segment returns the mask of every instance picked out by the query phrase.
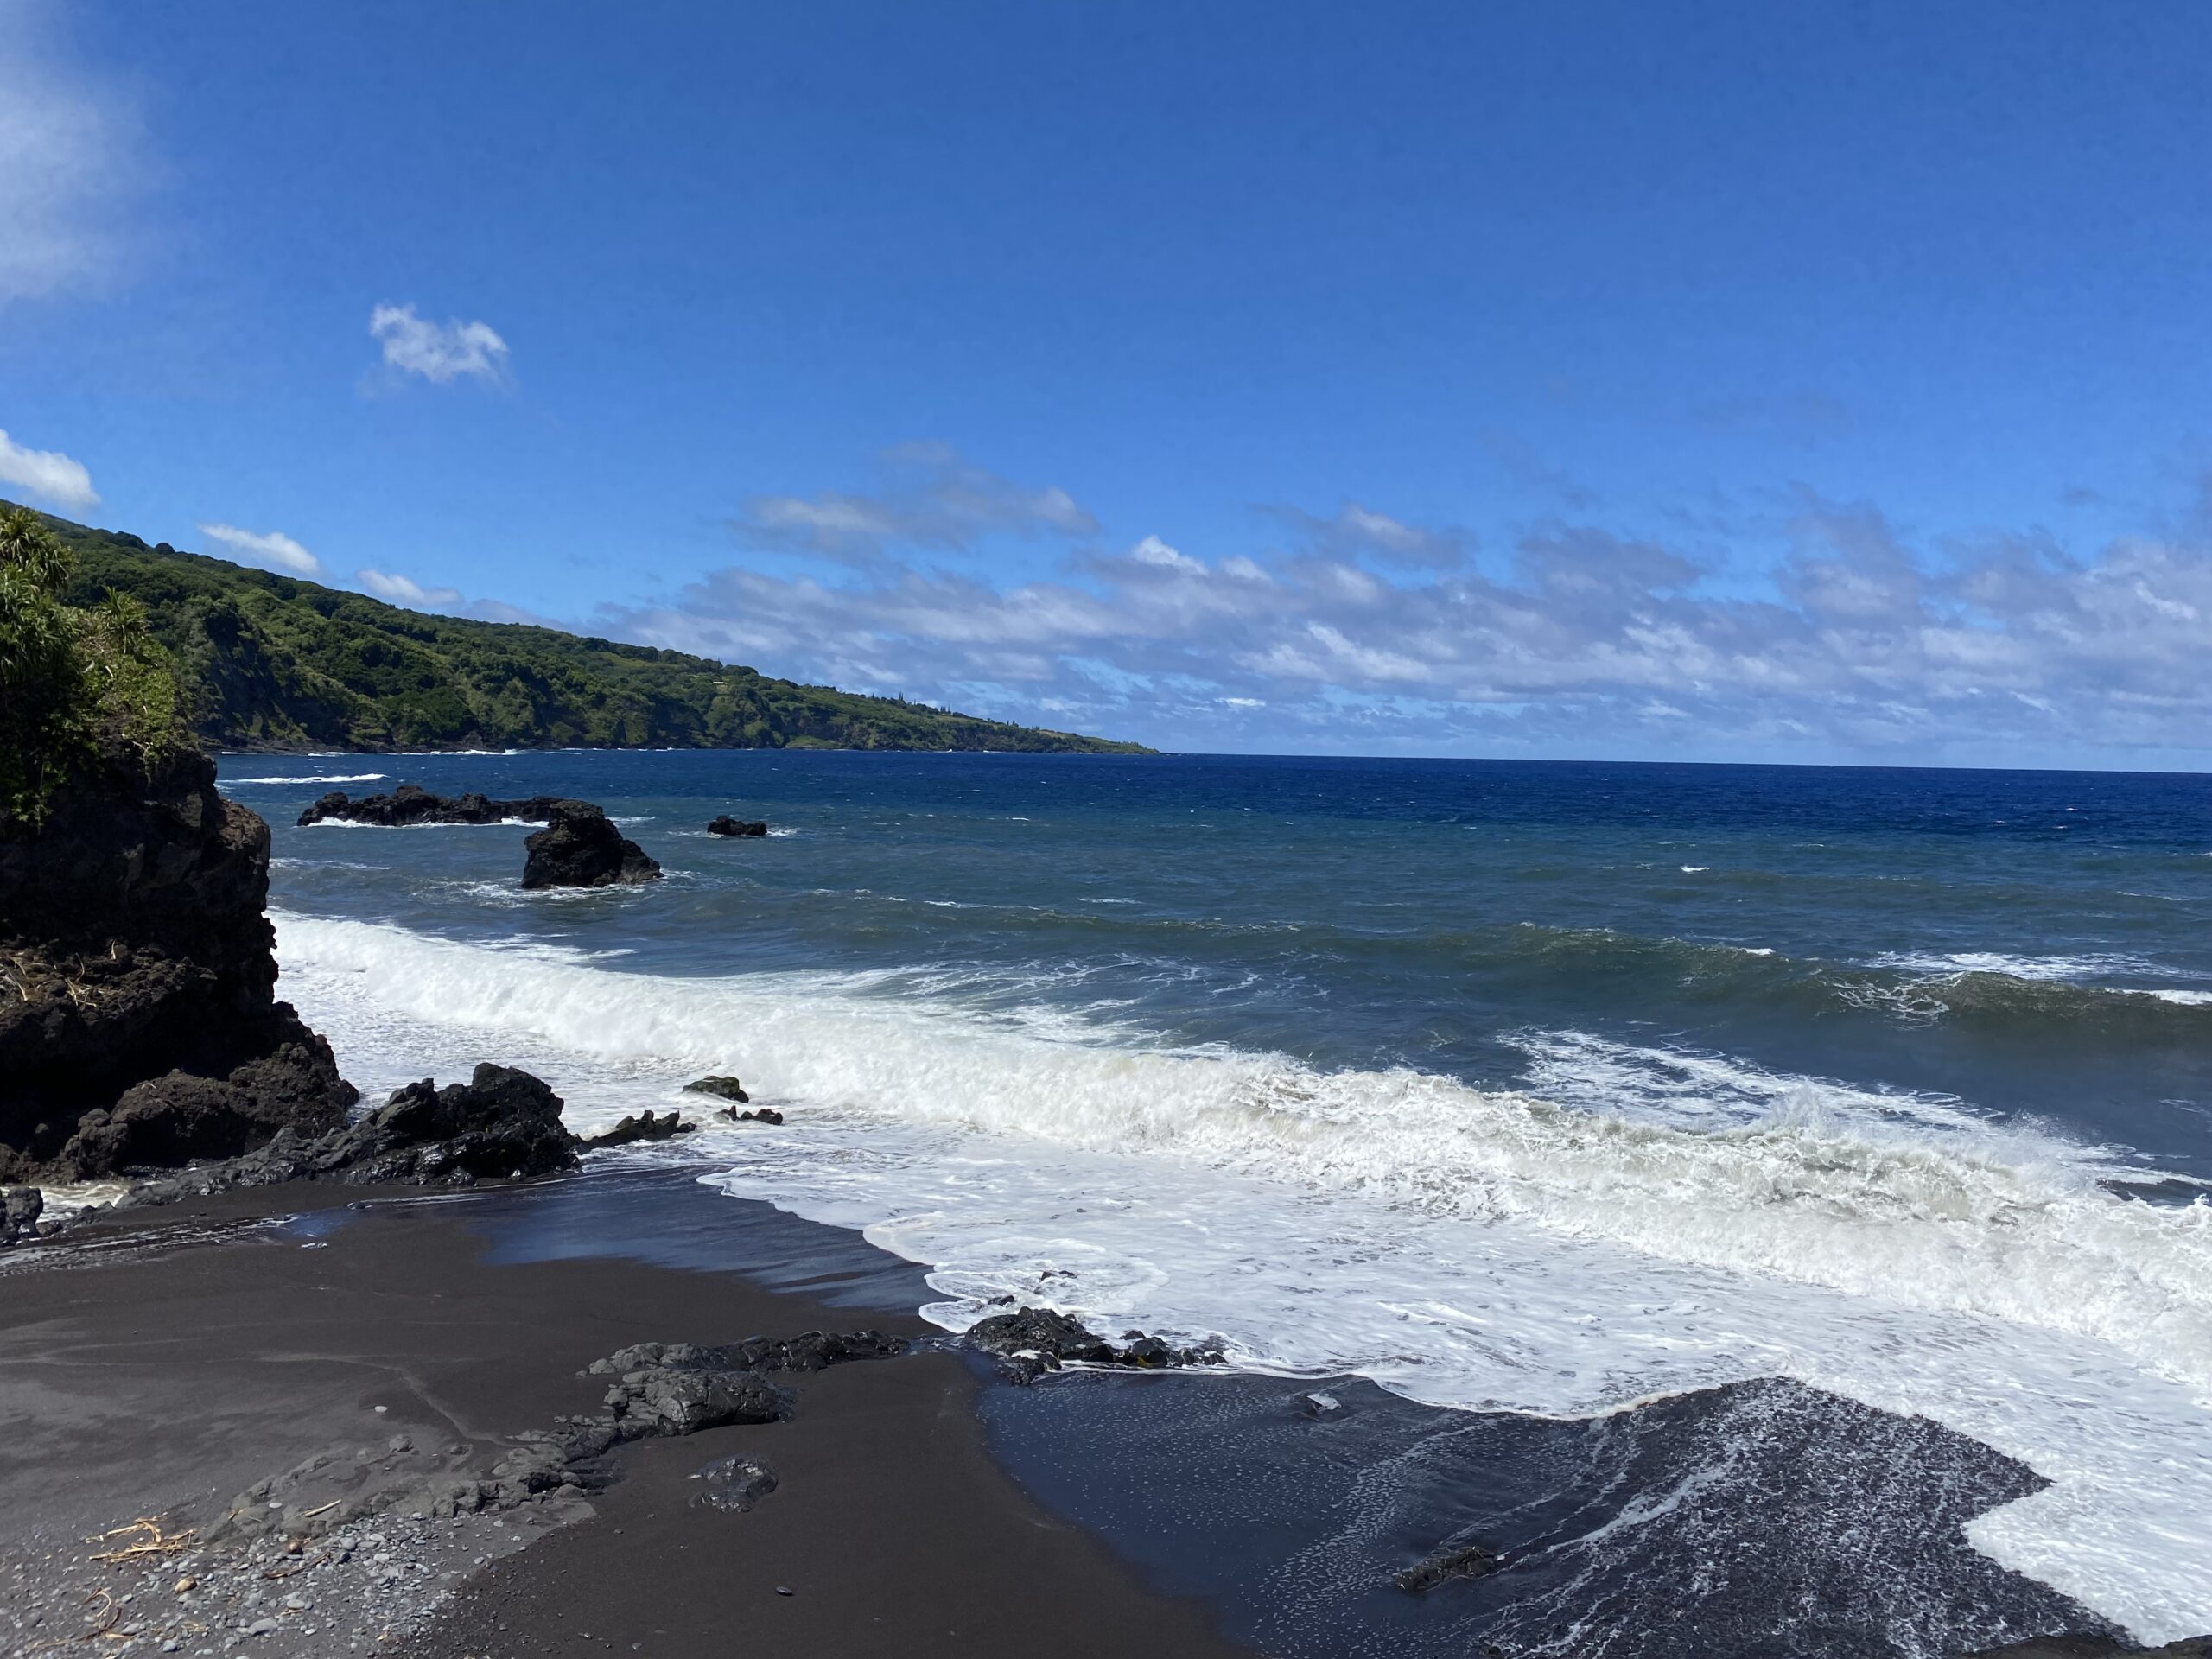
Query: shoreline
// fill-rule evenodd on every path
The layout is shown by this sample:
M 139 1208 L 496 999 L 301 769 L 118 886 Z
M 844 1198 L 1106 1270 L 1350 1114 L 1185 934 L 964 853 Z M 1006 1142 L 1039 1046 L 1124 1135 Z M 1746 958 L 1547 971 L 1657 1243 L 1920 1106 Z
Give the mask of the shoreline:
M 630 1344 L 874 1328 L 909 1338 L 931 1333 L 901 1295 L 919 1274 L 851 1236 L 698 1187 L 689 1172 L 613 1173 L 459 1194 L 295 1184 L 87 1221 L 61 1247 L 0 1277 L 0 1418 L 21 1425 L 0 1451 L 0 1569 L 16 1653 L 72 1653 L 107 1618 L 106 1652 L 531 1654 L 689 1653 L 751 1624 L 778 1642 L 830 1653 L 867 1650 L 892 1633 L 907 1653 L 1033 1654 L 1041 1630 L 1071 1654 L 1236 1655 L 1201 1607 L 1152 1593 L 1105 1545 L 1042 1509 L 992 1459 L 974 1404 L 984 1378 L 967 1356 L 925 1351 L 795 1378 L 790 1421 L 632 1443 L 609 1454 L 613 1484 L 504 1511 L 365 1522 L 288 1557 L 280 1539 L 92 1562 L 148 1535 L 85 1541 L 145 1517 L 172 1540 L 205 1531 L 257 1484 L 323 1455 L 345 1462 L 410 1440 L 408 1457 L 482 1461 L 563 1415 L 594 1411 L 607 1382 L 582 1368 Z M 779 1484 L 745 1514 L 696 1506 L 701 1466 L 739 1453 L 769 1464 Z M 596 1205 L 649 1216 L 664 1259 L 579 1253 L 575 1223 Z M 708 1248 L 762 1262 L 766 1278 L 700 1262 Z M 550 1257 L 538 1248 L 556 1233 L 572 1248 Z

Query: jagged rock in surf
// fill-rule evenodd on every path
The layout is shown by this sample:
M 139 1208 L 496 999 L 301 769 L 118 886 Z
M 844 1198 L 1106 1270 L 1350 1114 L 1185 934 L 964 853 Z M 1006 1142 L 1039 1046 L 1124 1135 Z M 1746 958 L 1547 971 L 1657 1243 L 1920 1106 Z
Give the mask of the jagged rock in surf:
M 1098 1337 L 1070 1316 L 1046 1308 L 1026 1306 L 1011 1313 L 987 1317 L 969 1327 L 962 1338 L 967 1344 L 1000 1357 L 1008 1375 L 1016 1382 L 1027 1383 L 1068 1362 L 1154 1370 L 1221 1362 L 1222 1353 L 1211 1347 L 1178 1348 L 1137 1331 L 1126 1332 L 1120 1347 Z
M 43 1193 L 36 1187 L 10 1188 L 0 1193 L 0 1247 L 40 1237 L 40 1221 L 44 1207 Z
M 340 1126 L 358 1094 L 340 1077 L 328 1045 L 276 997 L 273 931 L 266 917 L 270 832 L 259 817 L 217 792 L 213 761 L 187 747 L 153 758 L 106 753 L 58 791 L 38 825 L 0 817 L 0 1179 L 78 1180 L 245 1153 L 284 1128 L 311 1135 Z
M 525 838 L 526 861 L 521 884 L 526 889 L 566 887 L 593 887 L 640 884 L 662 878 L 661 867 L 620 832 L 597 806 L 569 801 L 554 806 L 549 827 Z
M 613 1128 L 582 1140 L 579 1145 L 584 1149 L 616 1147 L 641 1142 L 663 1141 L 682 1135 L 696 1133 L 700 1126 L 685 1121 L 674 1109 L 659 1117 L 650 1109 L 640 1115 L 623 1116 Z
M 722 837 L 764 837 L 767 833 L 767 824 L 763 821 L 745 821 L 724 815 L 711 819 L 706 828 L 709 835 Z
M 749 1104 L 749 1096 L 741 1085 L 739 1078 L 734 1076 L 707 1076 L 683 1085 L 683 1091 L 708 1094 L 736 1103 Z
M 785 1122 L 785 1116 L 779 1110 L 765 1107 L 740 1112 L 734 1106 L 723 1109 L 720 1115 L 735 1122 L 753 1122 L 772 1126 L 781 1126 Z
M 327 791 L 302 813 L 296 823 L 302 827 L 329 820 L 392 828 L 429 823 L 489 824 L 514 820 L 548 822 L 556 808 L 591 804 L 565 798 L 542 796 L 516 799 L 493 798 L 474 791 L 450 798 L 436 795 L 415 784 L 402 784 L 391 792 L 353 798 L 342 791 Z

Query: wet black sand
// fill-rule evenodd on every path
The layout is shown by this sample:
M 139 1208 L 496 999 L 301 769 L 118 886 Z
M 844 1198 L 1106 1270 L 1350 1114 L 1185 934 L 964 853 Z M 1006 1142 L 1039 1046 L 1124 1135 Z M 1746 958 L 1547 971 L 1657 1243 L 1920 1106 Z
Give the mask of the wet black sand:
M 862 1327 L 920 1335 L 914 1274 L 852 1238 L 706 1192 L 683 1176 L 604 1177 L 428 1201 L 400 1195 L 289 1225 L 237 1230 L 257 1212 L 342 1204 L 359 1192 L 283 1188 L 98 1225 L 70 1249 L 0 1272 L 0 1555 L 21 1609 L 41 1577 L 124 1573 L 85 1564 L 87 1535 L 150 1515 L 174 1529 L 208 1524 L 247 1485 L 315 1452 L 410 1435 L 424 1444 L 482 1446 L 597 1404 L 606 1382 L 578 1372 L 625 1344 Z M 482 1567 L 392 1649 L 428 1654 L 694 1654 L 753 1648 L 826 1654 L 1230 1654 L 1205 1610 L 1149 1592 L 1108 1548 L 1029 1498 L 989 1457 L 973 1405 L 980 1379 L 963 1357 L 942 1353 L 859 1364 L 798 1380 L 795 1418 L 623 1449 L 620 1481 L 590 1499 L 594 1513 Z M 346 1652 L 326 1610 L 276 1605 L 253 1637 L 216 1618 L 180 1651 Z M 782 1484 L 747 1514 L 693 1508 L 696 1469 L 734 1450 L 767 1460 Z M 527 1260 L 598 1216 L 611 1250 L 650 1233 L 658 1262 L 611 1255 Z M 47 1623 L 10 1634 L 17 1651 L 88 1651 L 61 1598 L 46 1598 Z M 415 1563 L 426 1602 L 452 1588 L 450 1550 Z M 158 1593 L 141 1573 L 120 1626 L 141 1621 Z M 109 1640 L 101 1652 L 148 1651 L 151 1643 Z

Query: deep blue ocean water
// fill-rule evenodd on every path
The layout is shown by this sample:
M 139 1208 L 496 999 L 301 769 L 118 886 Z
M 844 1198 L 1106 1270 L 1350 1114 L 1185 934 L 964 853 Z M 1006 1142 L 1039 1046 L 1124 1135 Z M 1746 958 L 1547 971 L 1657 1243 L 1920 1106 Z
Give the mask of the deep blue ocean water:
M 493 1058 L 544 1071 L 580 1121 L 677 1101 L 685 1077 L 732 1068 L 790 1115 L 785 1131 L 701 1141 L 727 1188 L 850 1226 L 928 1266 L 956 1326 L 994 1294 L 1042 1294 L 1087 1316 L 1222 1337 L 1250 1370 L 1360 1375 L 1435 1405 L 1573 1415 L 1675 1391 L 1777 1376 L 1971 1435 L 2052 1484 L 1969 1528 L 1978 1549 L 2145 1635 L 2212 1625 L 2212 1530 L 2179 1496 L 2212 1482 L 2212 779 L 2142 775 L 1455 761 L 680 752 L 224 759 L 224 787 L 272 820 L 283 984 L 367 1087 Z M 291 823 L 323 787 L 380 791 L 402 781 L 500 795 L 570 794 L 601 802 L 669 873 L 649 887 L 581 894 L 521 893 L 522 826 L 389 830 Z M 703 823 L 720 811 L 770 820 L 766 841 L 712 840 Z

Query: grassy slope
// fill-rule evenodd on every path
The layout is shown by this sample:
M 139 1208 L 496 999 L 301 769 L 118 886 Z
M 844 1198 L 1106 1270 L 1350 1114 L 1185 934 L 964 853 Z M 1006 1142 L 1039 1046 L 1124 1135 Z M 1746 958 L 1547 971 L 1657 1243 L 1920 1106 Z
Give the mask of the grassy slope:
M 404 610 L 363 596 L 48 518 L 48 524 L 79 555 L 71 603 L 92 603 L 105 589 L 132 594 L 148 607 L 156 635 L 175 657 L 187 683 L 194 725 L 202 739 L 226 748 L 273 750 L 579 747 L 834 747 L 1145 753 L 1141 746 L 994 721 L 778 679 L 690 655 L 531 626 L 453 619 Z

